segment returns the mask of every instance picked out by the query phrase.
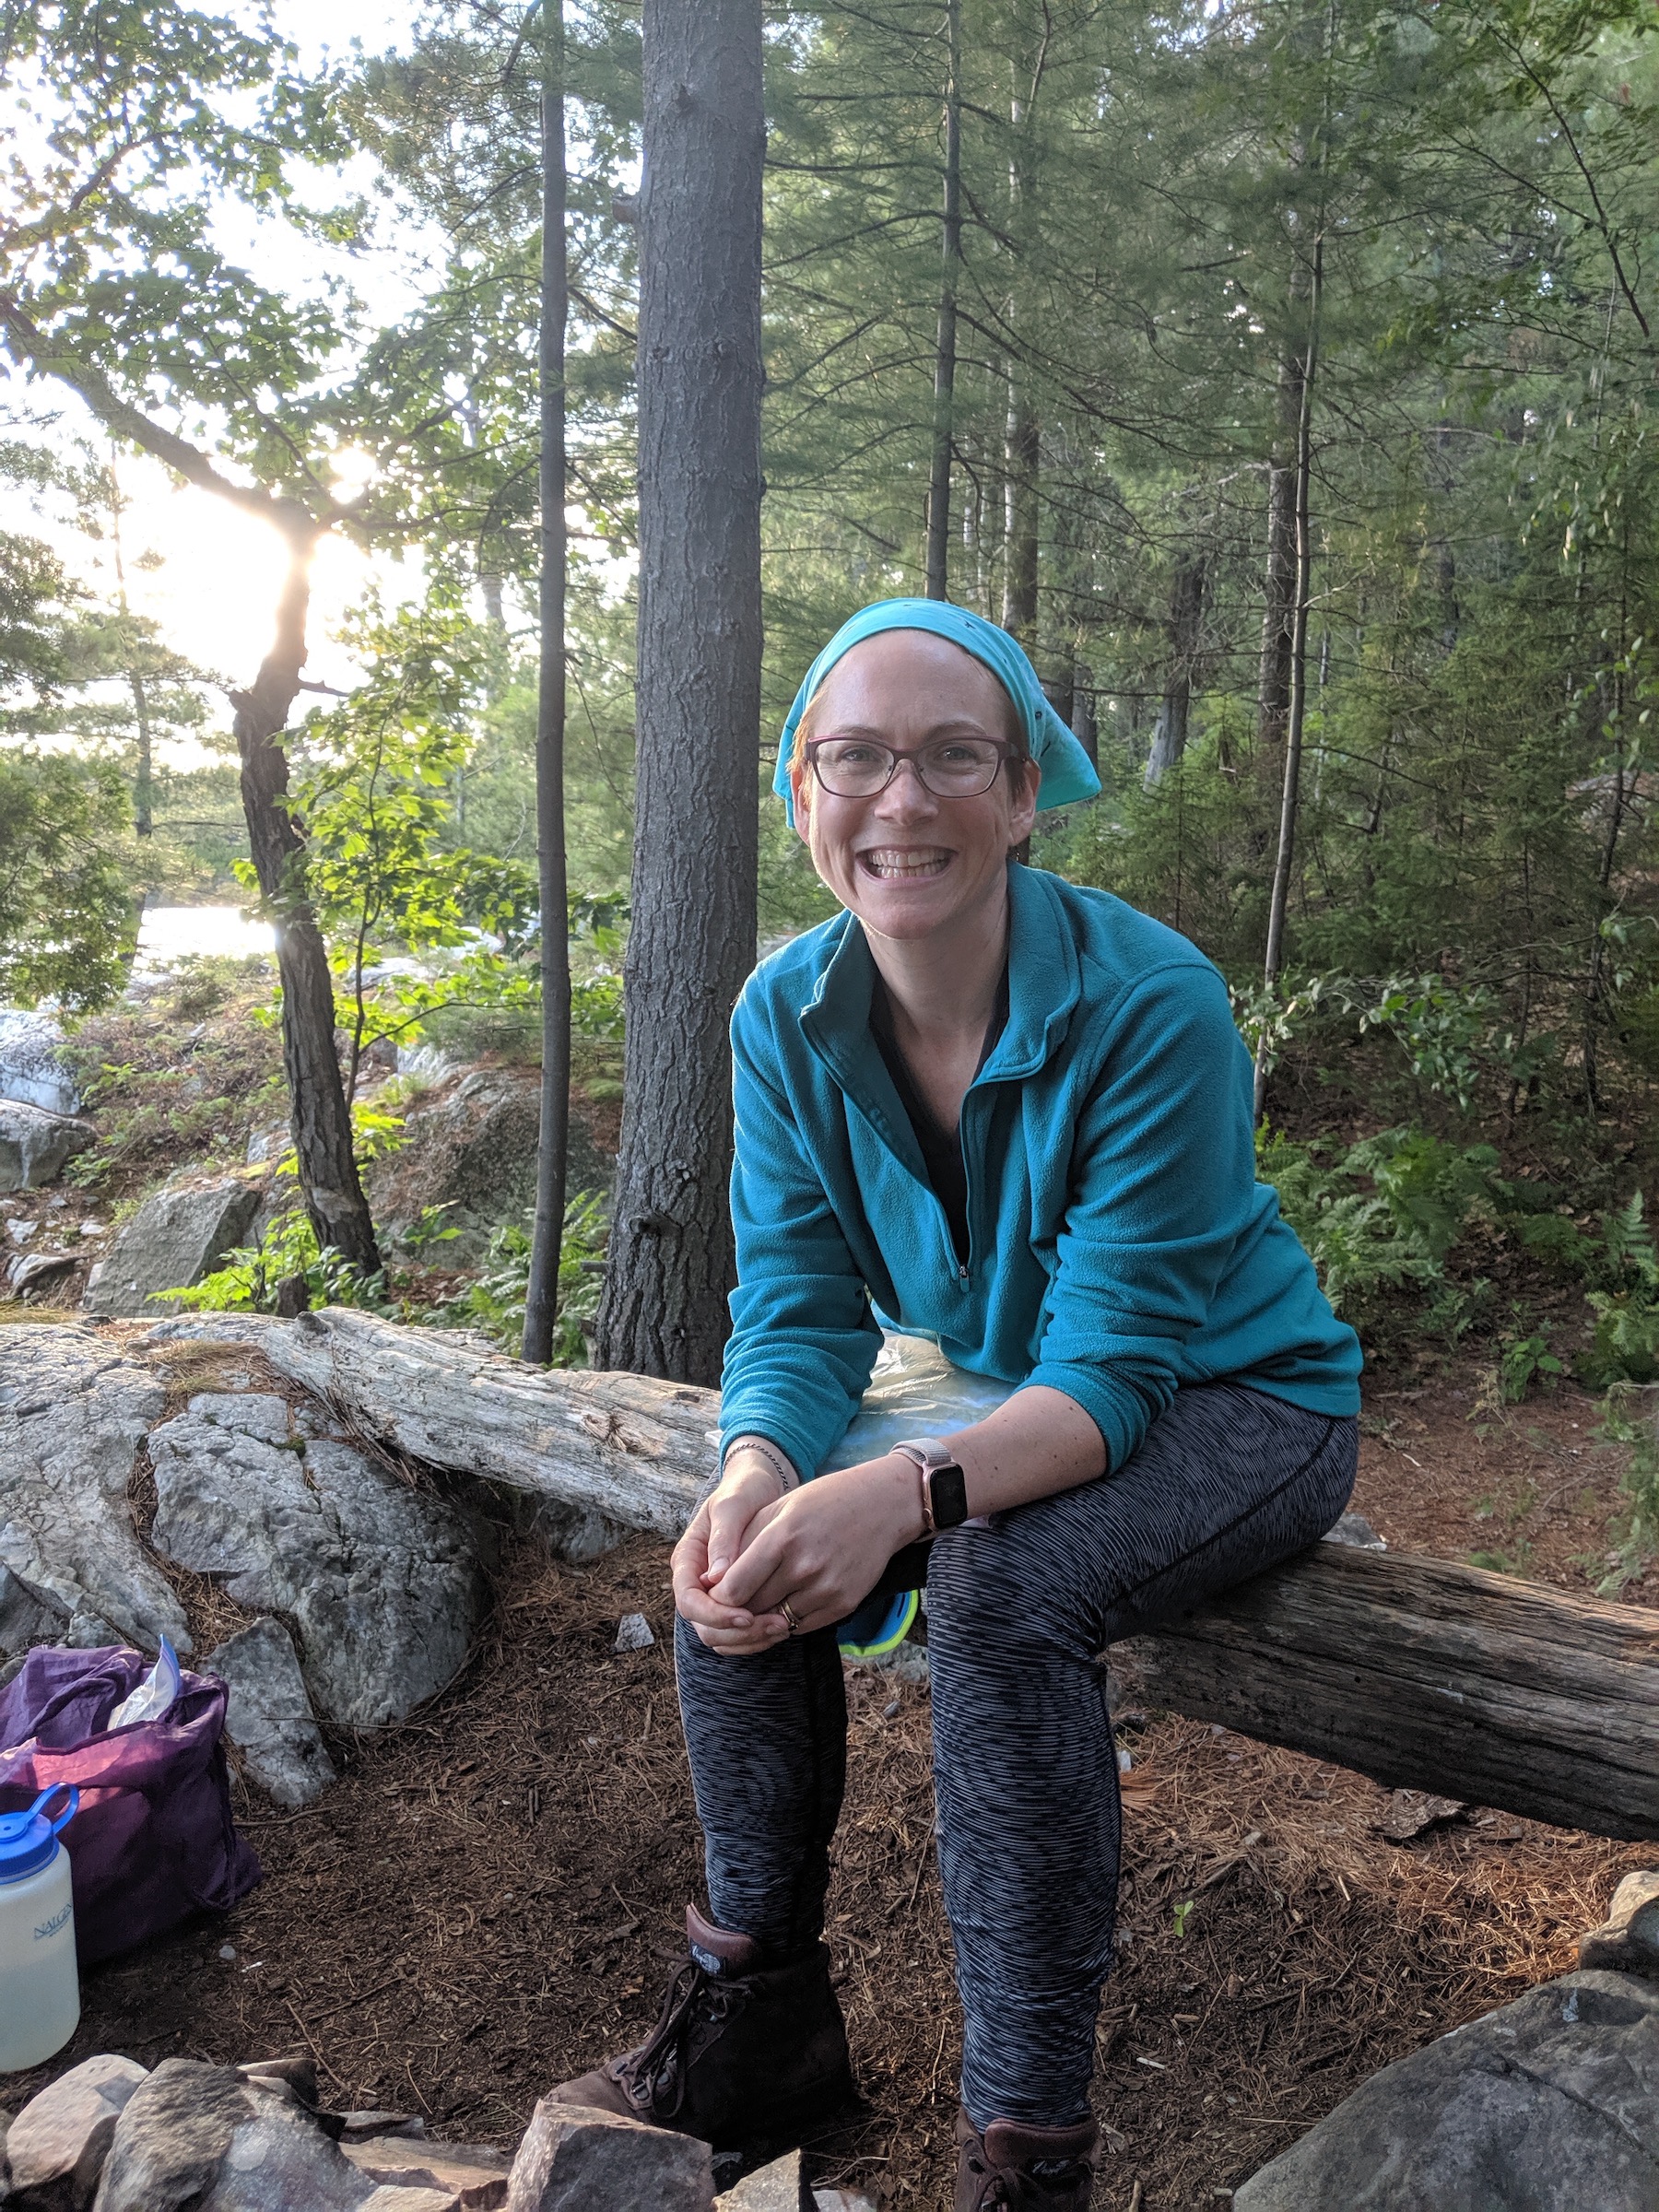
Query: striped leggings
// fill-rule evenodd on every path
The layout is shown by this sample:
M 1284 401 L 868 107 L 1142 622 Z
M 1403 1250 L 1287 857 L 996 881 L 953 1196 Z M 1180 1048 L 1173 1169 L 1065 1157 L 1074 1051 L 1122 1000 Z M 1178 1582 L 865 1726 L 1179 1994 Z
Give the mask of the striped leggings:
M 978 2129 L 999 2118 L 1037 2125 L 1070 2125 L 1087 2115 L 1100 1992 L 1111 1962 L 1120 1834 L 1117 1770 L 1101 1655 L 1105 1647 L 1287 1557 L 1332 1527 L 1352 1490 L 1358 1422 L 1310 1413 L 1249 1387 L 1226 1382 L 1182 1390 L 1118 1473 L 940 1536 L 928 1564 L 927 1609 L 939 1859 L 965 2026 L 962 2103 Z M 846 1711 L 839 1648 L 828 1629 L 741 1658 L 713 1653 L 681 1621 L 676 1625 L 679 1691 L 715 1923 L 786 1957 L 818 1940 L 845 1776 Z

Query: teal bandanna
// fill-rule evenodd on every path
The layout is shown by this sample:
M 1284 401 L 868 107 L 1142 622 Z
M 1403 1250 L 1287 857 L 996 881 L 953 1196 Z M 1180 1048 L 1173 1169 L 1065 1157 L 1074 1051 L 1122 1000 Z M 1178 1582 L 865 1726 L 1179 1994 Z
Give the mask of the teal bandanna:
M 981 617 L 944 602 L 911 596 L 875 603 L 850 618 L 815 659 L 795 697 L 782 730 L 773 789 L 782 797 L 792 827 L 794 814 L 789 775 L 796 732 L 803 714 L 830 669 L 853 646 L 879 632 L 900 629 L 924 630 L 945 638 L 975 656 L 997 677 L 1015 704 L 1030 754 L 1041 770 L 1037 808 L 1047 810 L 1095 797 L 1101 789 L 1099 777 L 1086 751 L 1047 700 L 1032 665 L 1017 641 L 1006 631 Z

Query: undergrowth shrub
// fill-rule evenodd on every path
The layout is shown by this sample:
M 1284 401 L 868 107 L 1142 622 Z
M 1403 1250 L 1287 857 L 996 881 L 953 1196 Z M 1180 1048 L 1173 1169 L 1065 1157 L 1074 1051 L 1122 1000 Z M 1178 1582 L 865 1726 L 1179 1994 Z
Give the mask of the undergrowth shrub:
M 430 1317 L 441 1325 L 477 1328 L 504 1350 L 516 1354 L 523 1337 L 532 1245 L 530 1229 L 510 1222 L 493 1231 L 478 1277 Z M 552 1363 L 559 1367 L 587 1365 L 587 1346 L 582 1324 L 596 1317 L 601 1288 L 599 1264 L 608 1238 L 609 1219 L 600 1196 L 582 1192 L 567 1206 L 560 1253 Z
M 383 1270 L 368 1277 L 332 1246 L 320 1248 L 312 1223 L 298 1205 L 275 1217 L 258 1245 L 233 1249 L 225 1255 L 225 1265 L 196 1284 L 153 1294 L 186 1309 L 206 1312 L 276 1312 L 279 1285 L 296 1276 L 304 1278 L 310 1306 L 346 1305 L 395 1315 L 397 1308 L 389 1296 Z

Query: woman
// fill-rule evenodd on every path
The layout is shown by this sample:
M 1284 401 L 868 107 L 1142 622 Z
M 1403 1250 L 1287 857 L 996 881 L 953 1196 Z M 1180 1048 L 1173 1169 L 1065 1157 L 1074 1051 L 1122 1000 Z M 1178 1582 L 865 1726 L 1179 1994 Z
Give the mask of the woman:
M 1084 2212 L 1100 2138 L 1088 2104 L 1099 1994 L 1111 1959 L 1120 1816 L 1103 1648 L 1308 1545 L 1337 1520 L 1354 1477 L 1359 1353 L 1253 1169 L 1250 1068 L 1218 972 L 1183 938 L 1116 900 L 1012 862 L 1038 811 L 1098 792 L 1095 772 L 1006 632 L 943 604 L 902 599 L 864 609 L 818 657 L 784 728 L 777 785 L 820 877 L 847 911 L 761 964 L 734 1018 L 736 1128 L 732 1198 L 739 1271 L 723 1390 L 721 1476 L 674 1554 L 681 1710 L 706 1847 L 710 1913 L 688 1910 L 690 1955 L 650 2041 L 560 2093 L 735 2146 L 802 2129 L 851 2093 L 846 2041 L 821 1936 L 830 1847 L 843 1794 L 845 1710 L 835 1627 L 877 1586 L 895 1554 L 931 1536 L 926 1578 L 939 1860 L 965 2021 L 957 2212 L 999 2206 Z M 857 1409 L 881 1340 L 879 1321 L 935 1336 L 951 1362 L 1012 1386 L 1006 1402 L 973 1426 L 815 1477 Z

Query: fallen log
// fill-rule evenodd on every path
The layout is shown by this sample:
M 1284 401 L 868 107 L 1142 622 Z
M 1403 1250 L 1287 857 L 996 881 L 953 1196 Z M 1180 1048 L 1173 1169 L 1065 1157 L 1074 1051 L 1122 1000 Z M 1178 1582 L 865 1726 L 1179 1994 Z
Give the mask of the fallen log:
M 715 1461 L 718 1393 L 625 1373 L 534 1369 L 497 1353 L 467 1333 L 405 1326 L 354 1309 L 331 1307 L 288 1319 L 241 1313 L 189 1315 L 161 1323 L 147 1332 L 142 1344 L 165 1354 L 168 1346 L 206 1342 L 247 1346 L 276 1370 L 336 1407 L 364 1432 L 418 1462 L 589 1509 L 622 1525 L 677 1537 Z
M 1326 1544 L 1112 1651 L 1147 1701 L 1330 1760 L 1376 1779 L 1620 1839 L 1659 1839 L 1659 1614 L 1425 1558 Z M 248 1345 L 281 1372 L 340 1407 L 358 1427 L 418 1461 L 558 1499 L 668 1538 L 677 1534 L 714 1462 L 715 1393 L 621 1373 L 532 1370 L 456 1333 L 405 1327 L 351 1309 L 330 1308 L 289 1321 L 246 1315 L 196 1315 L 159 1324 L 144 1340 L 159 1348 L 196 1339 Z
M 1394 1787 L 1410 1787 L 1618 1839 L 1659 1839 L 1659 1612 L 1610 1603 L 1428 1558 L 1324 1544 L 1113 1651 L 1146 1701 L 1329 1760 Z

